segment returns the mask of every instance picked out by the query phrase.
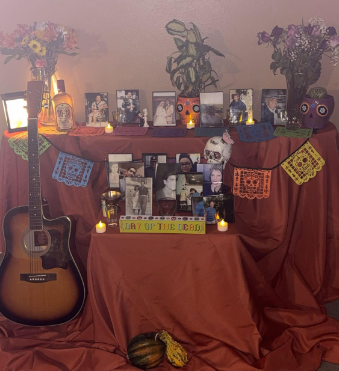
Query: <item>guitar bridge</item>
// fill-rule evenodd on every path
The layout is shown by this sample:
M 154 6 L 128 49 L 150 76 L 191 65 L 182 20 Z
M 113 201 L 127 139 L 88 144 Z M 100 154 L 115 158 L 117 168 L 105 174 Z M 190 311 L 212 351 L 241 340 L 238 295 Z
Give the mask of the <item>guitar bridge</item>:
M 36 274 L 20 274 L 20 281 L 24 281 L 34 283 L 40 283 L 52 281 L 56 281 L 57 277 L 57 275 L 56 273 L 52 273 L 42 274 L 38 273 Z

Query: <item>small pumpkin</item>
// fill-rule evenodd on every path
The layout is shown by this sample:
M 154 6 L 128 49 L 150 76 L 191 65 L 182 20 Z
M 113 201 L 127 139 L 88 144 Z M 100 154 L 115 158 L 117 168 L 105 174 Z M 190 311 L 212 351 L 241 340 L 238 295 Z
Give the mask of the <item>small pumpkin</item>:
M 164 356 L 166 349 L 166 344 L 162 341 L 156 338 L 157 332 L 150 332 L 141 334 L 133 338 L 129 343 L 127 349 L 127 357 L 133 366 L 142 369 L 150 369 L 156 367 L 162 360 Z

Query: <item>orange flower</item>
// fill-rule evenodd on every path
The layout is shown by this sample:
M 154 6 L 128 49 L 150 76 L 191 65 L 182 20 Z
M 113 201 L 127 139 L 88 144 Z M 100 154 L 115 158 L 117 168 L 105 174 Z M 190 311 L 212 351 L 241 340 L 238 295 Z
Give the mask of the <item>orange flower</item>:
M 14 34 L 18 37 L 24 37 L 30 34 L 31 32 L 30 27 L 26 24 L 17 24 L 18 28 L 14 31 Z
M 73 29 L 68 29 L 66 34 L 65 37 L 65 46 L 67 50 L 74 49 L 77 44 L 78 40 L 77 38 L 77 34 L 75 30 Z
M 49 22 L 48 22 L 44 30 L 43 39 L 44 40 L 47 42 L 49 42 L 58 38 L 58 34 L 56 28 L 57 25 L 53 23 Z

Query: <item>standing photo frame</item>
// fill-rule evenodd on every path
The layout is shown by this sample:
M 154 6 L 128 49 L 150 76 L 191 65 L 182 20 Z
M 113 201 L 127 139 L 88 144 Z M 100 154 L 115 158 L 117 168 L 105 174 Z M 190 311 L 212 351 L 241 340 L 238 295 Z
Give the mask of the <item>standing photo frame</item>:
M 253 119 L 253 89 L 246 88 L 248 89 L 230 89 L 229 94 L 229 120 L 231 124 L 245 124 L 249 119 Z
M 140 109 L 139 90 L 137 89 L 128 89 L 126 90 L 117 90 L 116 94 L 117 100 L 117 111 L 118 121 L 123 124 L 127 124 L 132 123 L 139 124 L 140 120 L 139 113 Z
M 203 173 L 190 173 L 184 172 L 186 173 L 177 173 L 176 188 L 177 207 L 177 211 L 192 211 L 192 202 L 193 198 L 197 197 L 201 197 L 203 188 Z
M 153 126 L 176 126 L 176 112 L 175 108 L 176 102 L 176 91 L 153 91 L 152 94 L 153 119 Z
M 103 127 L 107 126 L 109 118 L 108 94 L 107 92 L 100 92 L 98 93 L 85 93 L 85 108 L 86 126 Z
M 131 162 L 132 160 L 132 154 L 108 154 L 107 171 L 107 179 L 109 188 L 117 189 L 120 186 L 119 181 L 121 175 L 122 175 L 120 171 L 119 170 L 119 163 L 126 162 Z
M 125 206 L 126 210 L 126 215 L 134 216 L 139 215 L 139 216 L 143 215 L 150 216 L 152 215 L 152 198 L 153 182 L 152 178 L 144 177 L 127 177 L 126 180 Z
M 287 89 L 262 89 L 261 122 L 265 123 L 269 122 L 273 125 L 285 125 L 286 120 L 285 119 L 286 113 L 287 93 Z
M 200 127 L 224 127 L 224 105 L 223 100 L 224 100 L 222 90 L 217 92 L 207 92 L 209 93 L 201 92 L 200 95 Z

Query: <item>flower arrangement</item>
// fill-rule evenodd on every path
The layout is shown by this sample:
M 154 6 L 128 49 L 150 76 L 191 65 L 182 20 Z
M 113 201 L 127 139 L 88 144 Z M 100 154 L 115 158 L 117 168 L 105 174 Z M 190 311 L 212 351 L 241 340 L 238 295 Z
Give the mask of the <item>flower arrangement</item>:
M 317 82 L 321 73 L 321 61 L 323 54 L 330 59 L 330 63 L 335 66 L 338 62 L 339 46 L 339 38 L 334 27 L 327 27 L 323 19 L 317 17 L 311 19 L 305 24 L 297 25 L 291 24 L 286 28 L 274 27 L 270 35 L 265 31 L 257 33 L 259 45 L 265 44 L 272 46 L 274 50 L 272 56 L 273 61 L 270 66 L 271 69 L 276 76 L 276 70 L 280 69 L 280 73 L 286 77 L 288 94 L 287 107 L 287 111 L 298 111 L 301 101 L 306 94 L 308 87 Z
M 7 56 L 4 62 L 5 64 L 14 59 L 18 60 L 25 58 L 31 63 L 32 69 L 37 68 L 43 68 L 50 67 L 55 69 L 56 62 L 59 54 L 74 56 L 79 54 L 71 51 L 77 48 L 77 35 L 75 30 L 70 28 L 47 21 L 40 24 L 34 23 L 33 25 L 19 24 L 13 33 L 4 35 L 3 32 L 0 32 L 0 53 Z

